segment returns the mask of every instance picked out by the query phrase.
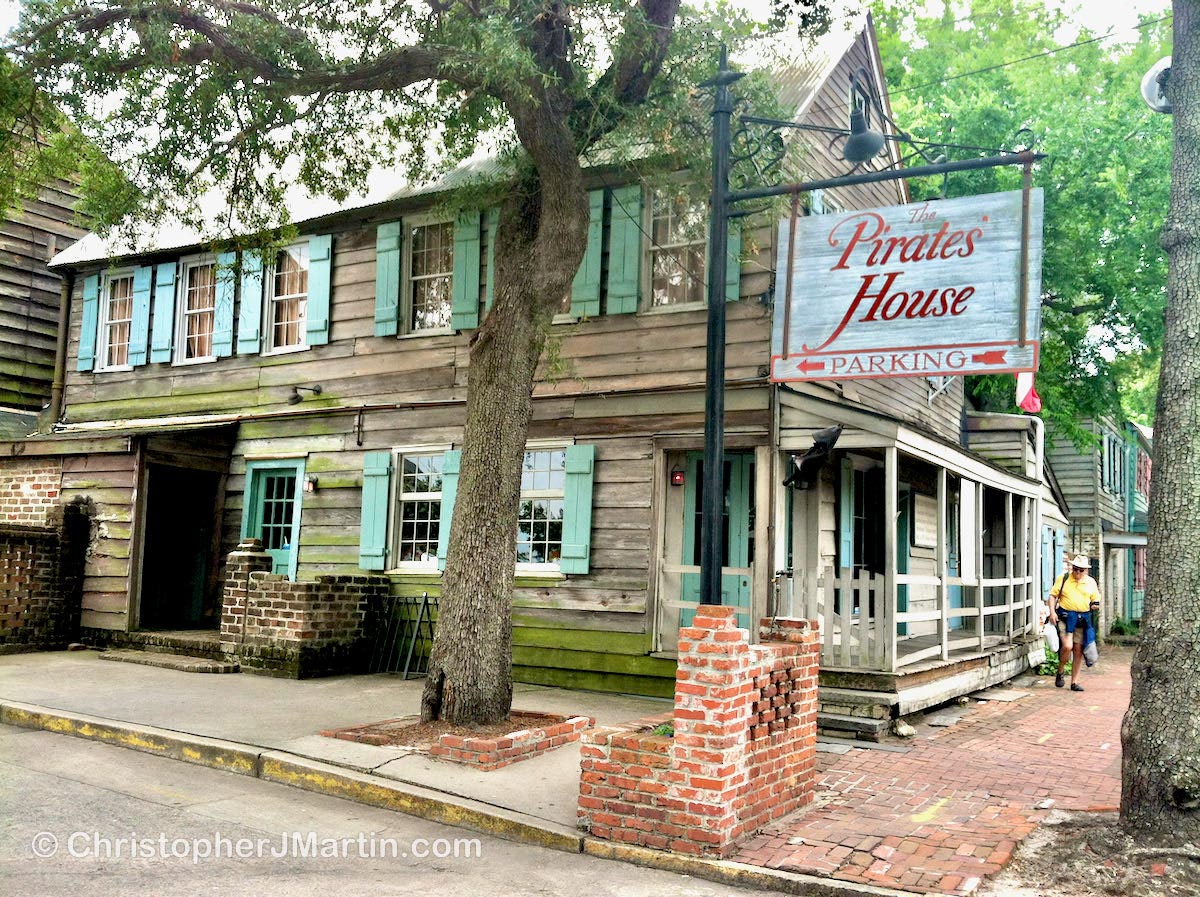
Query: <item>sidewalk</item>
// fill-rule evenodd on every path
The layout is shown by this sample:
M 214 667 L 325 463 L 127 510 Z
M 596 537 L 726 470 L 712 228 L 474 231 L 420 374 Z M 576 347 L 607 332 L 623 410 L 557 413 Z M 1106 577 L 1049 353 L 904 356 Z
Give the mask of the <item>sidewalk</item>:
M 1114 809 L 1120 794 L 1120 722 L 1129 698 L 1129 649 L 1112 649 L 1082 678 L 1086 693 L 1054 689 L 1051 679 L 1039 679 L 1016 701 L 991 700 L 941 712 L 959 721 L 945 729 L 919 724 L 916 739 L 872 748 L 833 746 L 818 754 L 818 791 L 814 805 L 752 837 L 732 859 L 730 880 L 746 880 L 735 864 L 760 868 L 769 887 L 798 892 L 811 875 L 862 893 L 862 886 L 965 895 L 1008 862 L 1017 843 L 1039 824 L 1051 800 L 1055 809 Z M 575 828 L 580 752 L 574 744 L 492 772 L 480 772 L 398 748 L 373 746 L 320 737 L 316 731 L 417 714 L 422 682 L 385 675 L 294 681 L 247 675 L 206 675 L 102 661 L 92 652 L 11 655 L 0 659 L 0 705 L 27 704 L 93 720 L 48 727 L 86 736 L 102 720 L 235 743 L 281 762 L 290 757 L 291 781 L 306 777 L 308 786 L 349 795 L 388 781 L 416 796 L 393 806 L 433 806 L 439 799 L 469 808 L 475 820 L 492 812 L 517 821 L 522 832 L 546 831 L 562 844 L 586 846 Z M 514 708 L 595 716 L 601 726 L 667 711 L 668 701 L 516 685 Z M 605 846 L 588 841 L 588 849 L 605 854 Z

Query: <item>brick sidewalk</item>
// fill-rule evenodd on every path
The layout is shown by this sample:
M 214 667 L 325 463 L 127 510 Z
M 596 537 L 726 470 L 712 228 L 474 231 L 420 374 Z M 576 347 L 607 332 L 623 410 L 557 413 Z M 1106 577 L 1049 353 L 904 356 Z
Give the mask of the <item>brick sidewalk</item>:
M 750 840 L 732 859 L 750 864 L 914 891 L 967 894 L 1009 861 L 1018 842 L 1032 832 L 1049 811 L 1034 809 L 1037 803 L 1050 798 L 1058 810 L 1116 810 L 1120 797 L 1120 724 L 1129 699 L 1131 649 L 1108 648 L 1097 667 L 1082 674 L 1083 694 L 1053 687 L 1053 678 L 1040 677 L 1029 696 L 1016 701 L 972 704 L 957 725 L 939 730 L 923 726 L 905 754 L 860 748 L 841 755 L 819 753 L 817 794 L 815 806 L 774 824 Z

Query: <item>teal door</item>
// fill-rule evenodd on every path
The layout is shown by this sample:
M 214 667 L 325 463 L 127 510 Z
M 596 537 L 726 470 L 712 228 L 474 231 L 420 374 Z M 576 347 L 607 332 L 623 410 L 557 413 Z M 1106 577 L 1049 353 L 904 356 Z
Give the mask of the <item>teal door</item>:
M 913 503 L 912 493 L 906 484 L 900 483 L 898 491 L 898 513 L 896 525 L 897 554 L 896 559 L 896 570 L 898 574 L 907 574 L 909 569 L 911 542 Z M 906 613 L 908 609 L 909 588 L 907 584 L 897 585 L 897 613 Z M 908 634 L 907 623 L 897 623 L 897 634 L 902 637 Z
M 722 552 L 722 604 L 737 607 L 738 626 L 746 628 L 750 627 L 752 594 L 750 569 L 754 559 L 754 487 L 755 465 L 753 453 L 726 453 L 724 461 L 724 496 L 722 520 L 723 537 Z M 682 561 L 683 565 L 699 565 L 701 556 L 701 522 L 703 498 L 703 455 L 699 452 L 692 452 L 687 455 Z M 700 574 L 686 573 L 681 576 L 681 600 L 698 606 L 700 599 Z M 680 626 L 690 626 L 695 614 L 694 609 L 685 608 L 681 611 Z
M 289 461 L 247 462 L 247 486 L 243 511 L 242 538 L 260 538 L 265 551 L 274 559 L 273 571 L 295 578 L 304 464 L 303 460 Z

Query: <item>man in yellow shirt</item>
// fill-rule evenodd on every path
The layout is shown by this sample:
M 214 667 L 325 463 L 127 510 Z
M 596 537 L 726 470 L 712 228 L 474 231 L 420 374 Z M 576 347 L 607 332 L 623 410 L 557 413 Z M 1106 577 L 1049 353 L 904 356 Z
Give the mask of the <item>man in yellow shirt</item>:
M 1100 592 L 1095 579 L 1089 575 L 1090 561 L 1085 555 L 1078 555 L 1071 560 L 1071 572 L 1057 580 L 1050 594 L 1050 620 L 1057 628 L 1060 639 L 1058 670 L 1055 682 L 1057 688 L 1065 685 L 1064 670 L 1067 657 L 1073 656 L 1070 689 L 1080 693 L 1084 690 L 1077 680 L 1083 664 L 1084 648 L 1096 639 L 1091 618 L 1091 608 L 1099 606 Z

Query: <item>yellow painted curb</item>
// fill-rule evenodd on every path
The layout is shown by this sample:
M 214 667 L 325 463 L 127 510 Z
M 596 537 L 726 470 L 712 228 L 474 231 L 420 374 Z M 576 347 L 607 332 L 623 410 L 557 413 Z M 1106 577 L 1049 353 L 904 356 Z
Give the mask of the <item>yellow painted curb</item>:
M 443 799 L 436 792 L 392 785 L 385 780 L 318 761 L 310 761 L 280 752 L 266 752 L 261 757 L 260 778 L 314 792 L 340 797 L 361 803 L 394 810 L 426 819 L 496 835 L 507 839 L 578 854 L 582 849 L 583 835 L 548 823 L 543 826 L 530 823 L 496 808 L 485 809 Z
M 163 730 L 55 711 L 27 705 L 0 702 L 0 722 L 18 727 L 41 730 L 87 739 L 247 776 L 257 776 L 259 750 L 235 743 L 193 735 L 185 736 Z

